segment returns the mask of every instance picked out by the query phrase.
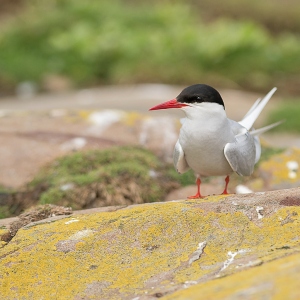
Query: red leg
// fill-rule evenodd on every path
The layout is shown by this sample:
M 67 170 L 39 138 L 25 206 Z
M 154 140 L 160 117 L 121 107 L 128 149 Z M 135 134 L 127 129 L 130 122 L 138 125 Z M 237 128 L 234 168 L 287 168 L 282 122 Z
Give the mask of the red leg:
M 199 177 L 198 176 L 196 181 L 197 187 L 197 191 L 196 195 L 192 196 L 189 196 L 188 199 L 194 199 L 203 198 L 200 192 L 200 187 L 201 181 Z
M 229 183 L 230 177 L 229 179 L 229 174 L 225 179 L 225 184 L 226 182 L 225 187 L 225 188 L 222 194 L 223 195 L 227 195 L 228 193 L 227 188 Z

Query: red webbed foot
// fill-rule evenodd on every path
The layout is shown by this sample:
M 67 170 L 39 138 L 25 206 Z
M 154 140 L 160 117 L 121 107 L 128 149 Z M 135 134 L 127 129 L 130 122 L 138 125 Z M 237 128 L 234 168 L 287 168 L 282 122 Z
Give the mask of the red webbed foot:
M 187 197 L 189 198 L 187 199 L 199 199 L 203 198 L 203 197 L 200 192 L 200 187 L 201 181 L 199 177 L 197 175 L 196 185 L 197 183 L 197 193 L 195 195 Z

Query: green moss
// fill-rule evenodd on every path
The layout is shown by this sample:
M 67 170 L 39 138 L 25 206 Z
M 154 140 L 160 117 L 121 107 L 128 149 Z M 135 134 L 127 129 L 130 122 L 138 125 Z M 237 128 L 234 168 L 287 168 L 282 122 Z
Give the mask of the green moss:
M 116 147 L 105 150 L 94 150 L 76 153 L 59 158 L 42 170 L 29 185 L 29 189 L 40 190 L 39 202 L 43 204 L 51 203 L 68 206 L 71 206 L 76 209 L 99 206 L 151 202 L 163 199 L 171 190 L 180 186 L 183 181 L 185 184 L 192 175 L 184 175 L 182 180 L 180 175 L 176 175 L 173 166 L 162 163 L 154 154 L 147 150 L 139 147 Z M 45 186 L 48 188 L 42 190 L 38 187 Z M 192 178 L 191 183 L 194 182 L 194 175 Z
M 71 179 L 74 184 L 81 186 L 93 183 L 93 182 L 100 181 L 101 176 L 100 175 L 98 170 L 94 171 L 92 171 L 86 174 L 74 174 Z
M 5 206 L 0 206 L 0 219 L 6 218 L 10 216 L 11 214 L 10 208 L 8 206 L 4 205 Z
M 39 203 L 40 202 L 42 204 L 55 204 L 59 203 L 61 199 L 65 196 L 65 192 L 64 192 L 60 189 L 57 187 L 53 187 L 51 188 L 50 188 L 45 192 L 41 194 Z
M 18 211 L 18 208 L 19 204 L 17 200 L 14 196 L 16 192 L 14 189 L 10 188 L 0 185 L 0 219 L 6 218 L 11 216 L 15 214 L 16 211 Z
M 157 169 L 161 164 L 161 163 L 154 154 L 144 149 L 136 147 L 116 147 L 103 151 L 95 150 L 83 152 L 79 152 L 62 157 L 56 160 L 48 167 L 40 172 L 31 183 L 33 186 L 41 182 L 46 178 L 49 183 L 65 183 L 74 179 L 79 183 L 84 179 L 80 176 L 84 176 L 86 180 L 93 182 L 96 179 L 100 180 L 106 174 L 115 176 L 123 172 L 129 171 L 129 173 L 142 174 L 143 172 L 143 166 L 149 171 L 150 168 Z M 90 177 L 87 180 L 86 175 Z

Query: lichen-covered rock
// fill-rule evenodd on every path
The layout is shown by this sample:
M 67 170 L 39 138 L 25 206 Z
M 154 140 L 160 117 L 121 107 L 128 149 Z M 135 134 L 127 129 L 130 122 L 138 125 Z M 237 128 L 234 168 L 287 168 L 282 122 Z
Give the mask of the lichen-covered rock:
M 242 272 L 238 272 L 228 277 L 224 277 L 215 281 L 213 280 L 204 284 L 196 285 L 188 289 L 181 290 L 163 298 L 166 300 L 181 300 L 185 299 L 190 300 L 207 299 L 205 300 L 244 299 L 300 299 L 299 281 L 300 263 L 300 254 L 298 253 L 271 262 L 267 264 L 260 265 L 261 261 L 253 262 L 251 266 L 258 265 L 256 268 L 251 268 Z
M 287 188 L 298 187 L 300 184 L 300 169 L 299 171 L 300 163 L 300 149 L 292 148 L 280 154 L 275 155 L 260 164 L 260 174 L 265 183 L 265 187 L 270 190 Z
M 300 239 L 300 189 L 287 190 L 244 195 L 207 197 L 206 199 L 146 204 L 119 208 L 90 214 L 77 214 L 57 220 L 46 219 L 38 223 L 30 224 L 19 230 L 16 236 L 0 250 L 0 299 L 154 299 L 163 296 L 167 299 L 197 299 L 204 294 L 203 299 L 233 299 L 240 299 L 252 293 L 276 299 L 299 299 L 299 294 L 295 288 L 298 283 Z

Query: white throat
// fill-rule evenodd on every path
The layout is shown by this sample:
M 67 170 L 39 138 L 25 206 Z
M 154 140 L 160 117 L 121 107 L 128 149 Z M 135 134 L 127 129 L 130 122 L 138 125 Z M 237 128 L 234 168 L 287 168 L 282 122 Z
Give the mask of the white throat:
M 205 102 L 203 103 L 193 104 L 189 104 L 189 105 L 182 108 L 182 109 L 185 113 L 186 117 L 191 120 L 198 120 L 203 122 L 205 120 L 214 119 L 215 122 L 217 118 L 218 119 L 222 119 L 226 118 L 227 119 L 226 113 L 223 106 L 216 103 L 211 103 Z

